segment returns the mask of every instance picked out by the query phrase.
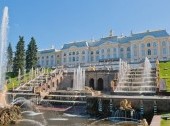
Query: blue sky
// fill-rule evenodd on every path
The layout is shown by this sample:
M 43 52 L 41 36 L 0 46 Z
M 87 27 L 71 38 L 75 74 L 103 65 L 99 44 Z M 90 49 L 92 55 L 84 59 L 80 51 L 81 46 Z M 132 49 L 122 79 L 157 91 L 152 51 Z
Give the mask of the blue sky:
M 103 36 L 107 36 L 110 29 L 111 29 L 115 32 L 113 33 L 119 36 L 122 33 L 127 36 L 129 35 L 131 30 L 135 33 L 140 32 L 146 31 L 148 29 L 153 30 L 162 29 L 166 29 L 170 34 L 170 0 L 0 0 L 0 20 L 2 20 L 2 11 L 5 6 L 9 6 L 9 24 L 8 41 L 12 43 L 13 47 L 15 47 L 18 40 L 18 35 L 24 36 L 27 45 L 32 36 L 36 39 L 39 49 L 45 49 L 50 48 L 53 44 L 57 49 L 61 49 L 62 45 L 69 42 L 83 40 L 89 40 L 93 37 L 94 39 L 98 39 Z

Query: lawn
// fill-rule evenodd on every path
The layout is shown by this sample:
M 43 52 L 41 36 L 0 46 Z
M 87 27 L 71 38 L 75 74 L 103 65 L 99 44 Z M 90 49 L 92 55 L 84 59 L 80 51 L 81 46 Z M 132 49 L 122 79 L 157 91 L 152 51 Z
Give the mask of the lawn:
M 161 122 L 161 126 L 170 126 L 170 120 L 166 120 L 162 119 Z
M 159 126 L 170 126 L 170 120 L 162 119 L 161 120 L 161 125 Z M 168 116 L 169 118 L 169 114 L 162 114 L 162 116 Z
M 159 74 L 161 79 L 165 79 L 166 81 L 166 86 L 167 92 L 170 92 L 170 61 L 166 62 L 160 62 L 159 65 Z
M 8 74 L 6 75 L 8 79 L 7 88 L 8 90 L 12 90 L 13 88 L 14 86 L 14 88 L 18 87 L 20 83 L 25 83 L 31 80 L 31 79 L 35 78 L 34 73 L 32 77 L 32 72 L 25 73 L 25 75 L 21 75 L 21 79 L 18 79 L 18 76 L 13 75 L 13 74 L 11 71 L 10 73 L 6 73 Z M 52 70 L 53 69 L 47 68 L 45 71 L 45 73 L 50 73 Z M 33 73 L 35 72 L 34 70 Z

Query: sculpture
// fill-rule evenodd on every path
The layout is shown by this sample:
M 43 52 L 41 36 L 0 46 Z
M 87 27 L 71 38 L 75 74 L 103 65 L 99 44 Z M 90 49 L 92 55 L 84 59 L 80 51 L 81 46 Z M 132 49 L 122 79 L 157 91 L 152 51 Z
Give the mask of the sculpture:
M 120 109 L 125 110 L 132 110 L 131 103 L 131 102 L 126 99 L 125 99 L 121 101 L 120 104 Z

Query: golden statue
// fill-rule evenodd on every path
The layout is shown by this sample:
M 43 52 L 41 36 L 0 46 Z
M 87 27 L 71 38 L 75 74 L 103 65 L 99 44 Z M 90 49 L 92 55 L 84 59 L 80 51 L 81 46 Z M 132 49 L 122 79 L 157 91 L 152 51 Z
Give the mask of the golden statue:
M 132 109 L 131 104 L 131 102 L 126 99 L 125 99 L 121 101 L 120 104 L 120 109 L 127 110 L 131 110 Z

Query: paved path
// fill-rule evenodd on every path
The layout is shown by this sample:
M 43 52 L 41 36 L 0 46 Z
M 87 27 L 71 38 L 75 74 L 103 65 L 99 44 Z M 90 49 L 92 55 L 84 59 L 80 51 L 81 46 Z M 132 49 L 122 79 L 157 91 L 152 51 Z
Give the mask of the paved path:
M 160 126 L 161 122 L 161 115 L 155 115 L 153 118 L 151 123 L 150 126 Z

